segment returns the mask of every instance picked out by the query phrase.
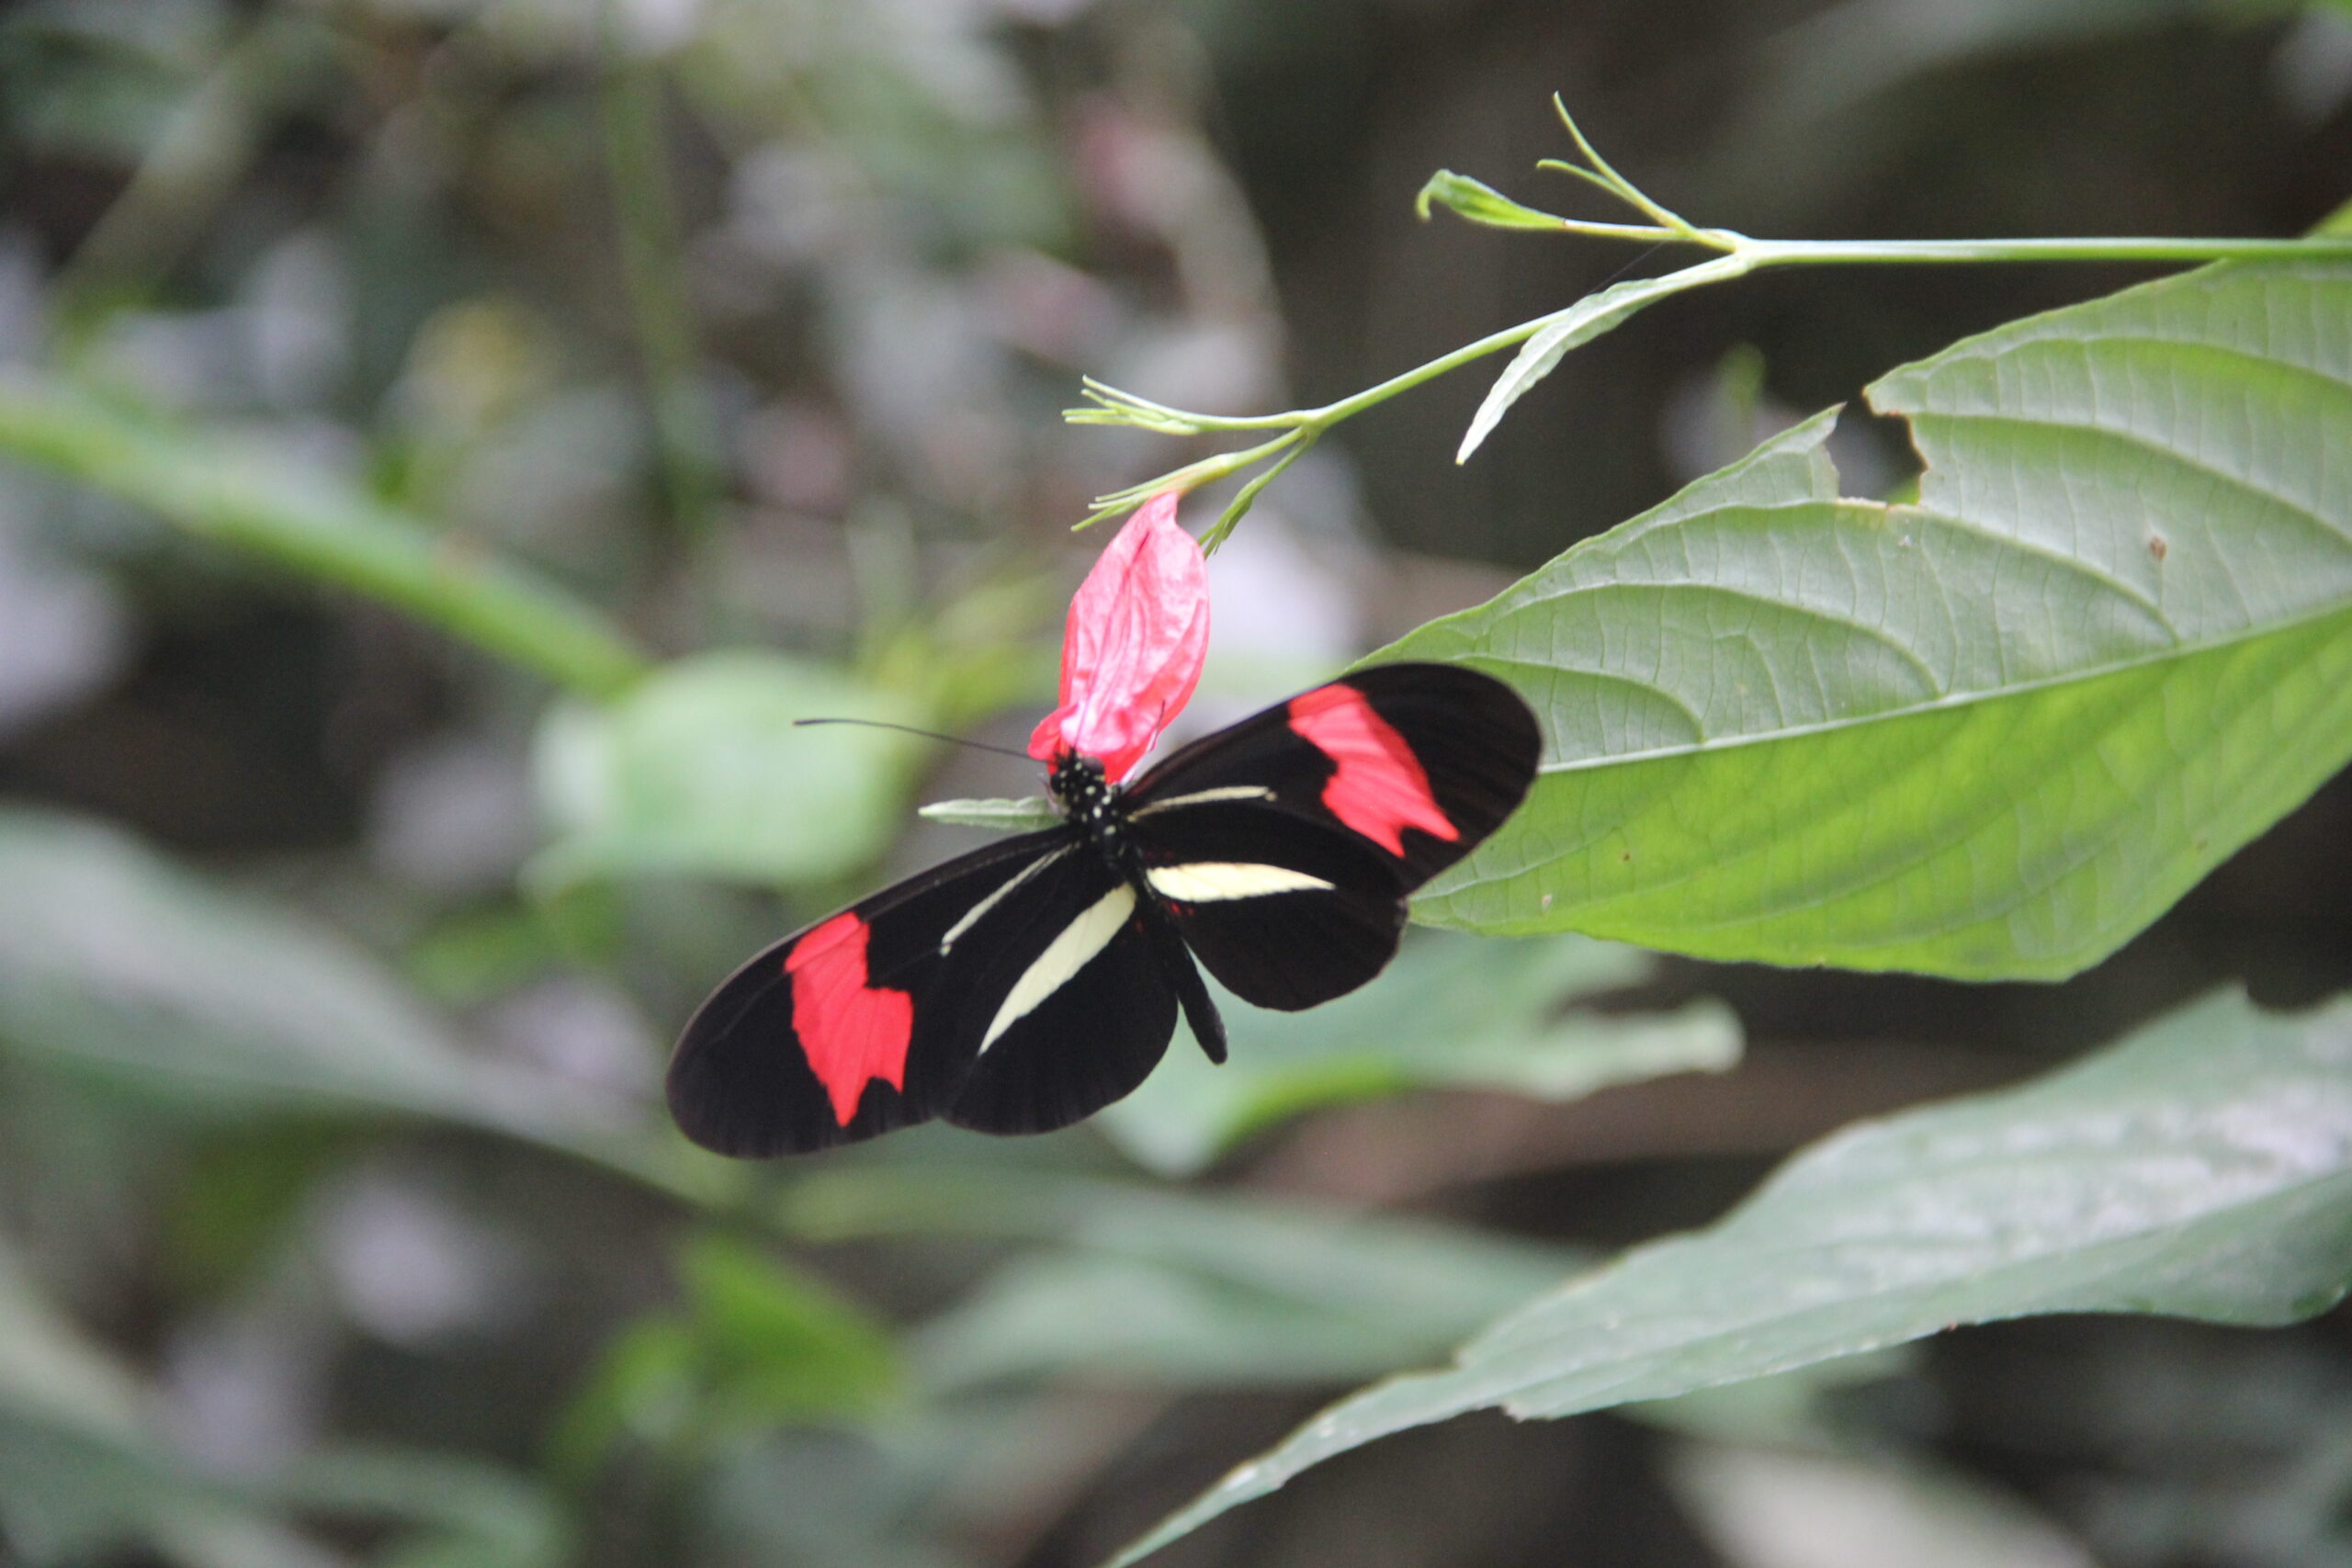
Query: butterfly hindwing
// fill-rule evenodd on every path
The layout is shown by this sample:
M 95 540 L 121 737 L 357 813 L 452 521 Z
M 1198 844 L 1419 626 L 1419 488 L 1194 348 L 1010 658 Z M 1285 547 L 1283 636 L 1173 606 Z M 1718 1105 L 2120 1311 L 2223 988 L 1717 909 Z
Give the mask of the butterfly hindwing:
M 1353 834 L 1307 814 L 1253 800 L 1221 800 L 1136 812 L 1130 825 L 1148 886 L 1198 959 L 1227 989 L 1254 1005 L 1286 1010 L 1305 1009 L 1352 990 L 1375 976 L 1395 955 L 1405 919 L 1404 877 L 1388 858 Z
M 1068 1125 L 1134 1090 L 1158 1064 L 1173 1032 L 1179 1002 L 1147 922 L 1164 918 L 1108 863 L 1080 852 L 1084 873 L 1056 880 L 1052 903 L 1040 900 L 1020 931 L 1001 930 L 990 937 L 991 964 L 954 1004 L 964 1011 L 958 1031 L 977 1037 L 976 1056 L 945 1118 L 958 1125 L 995 1134 L 1039 1133 Z
M 666 1097 L 678 1125 L 695 1142 L 721 1154 L 761 1158 L 856 1141 L 938 1115 L 960 1089 L 978 1038 L 958 1031 L 963 1014 L 933 998 L 964 987 L 958 974 L 989 966 L 996 932 L 985 942 L 965 939 L 998 919 L 1017 925 L 1024 906 L 1051 895 L 1055 874 L 1068 874 L 1076 860 L 1074 835 L 1053 829 L 991 845 L 885 890 L 763 951 L 718 988 L 687 1024 L 669 1068 Z
M 1252 801 L 1340 828 L 1372 848 L 1399 872 L 1407 893 L 1461 858 L 1498 827 L 1525 796 L 1540 760 L 1541 734 L 1523 700 L 1496 679 L 1457 665 L 1410 663 L 1373 667 L 1307 692 L 1177 751 L 1137 782 L 1126 798 L 1135 814 L 1204 796 Z
M 1126 795 L 1128 818 L 1152 887 L 1205 967 L 1244 1000 L 1285 1010 L 1311 1007 L 1358 987 L 1394 956 L 1410 892 L 1480 842 L 1524 797 L 1540 757 L 1540 735 L 1524 704 L 1501 682 L 1458 666 L 1408 664 L 1375 667 L 1301 694 L 1182 750 L 1141 779 Z

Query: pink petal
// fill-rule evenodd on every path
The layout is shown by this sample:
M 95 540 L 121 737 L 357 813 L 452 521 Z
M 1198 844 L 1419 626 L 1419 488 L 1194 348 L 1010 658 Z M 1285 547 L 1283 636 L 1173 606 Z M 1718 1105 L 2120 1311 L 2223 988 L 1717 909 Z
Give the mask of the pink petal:
M 1148 501 L 1123 527 L 1074 595 L 1066 629 L 1058 708 L 1039 724 L 1030 739 L 1030 755 L 1047 761 L 1066 749 L 1101 758 L 1109 779 L 1122 780 L 1152 747 L 1161 730 L 1189 702 L 1202 668 L 1210 629 L 1205 565 L 1198 546 L 1175 522 L 1179 492 L 1168 491 Z

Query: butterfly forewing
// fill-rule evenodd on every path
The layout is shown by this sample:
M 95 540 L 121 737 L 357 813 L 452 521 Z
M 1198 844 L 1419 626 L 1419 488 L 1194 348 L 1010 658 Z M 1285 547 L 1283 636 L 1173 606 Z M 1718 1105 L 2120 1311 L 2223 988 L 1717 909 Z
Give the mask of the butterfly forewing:
M 1507 685 L 1477 671 L 1452 665 L 1399 664 L 1374 667 L 1310 691 L 1179 750 L 1139 780 L 1127 795 L 1131 813 L 1231 800 L 1278 808 L 1340 828 L 1374 849 L 1399 872 L 1408 893 L 1464 856 L 1516 808 L 1532 780 L 1541 754 L 1541 734 L 1528 707 Z
M 1068 1125 L 1134 1090 L 1158 1064 L 1172 1034 L 1179 1002 L 1153 944 L 1147 922 L 1163 918 L 1128 879 L 1101 858 L 1080 852 L 1082 869 L 1055 880 L 1051 900 L 1038 899 L 1023 931 L 1001 932 L 985 970 L 973 966 L 968 998 L 941 987 L 940 1004 L 963 1013 L 962 1030 L 978 1035 L 976 1056 L 945 1118 L 956 1124 L 994 1134 L 1038 1133 Z M 960 965 L 948 977 L 959 994 L 967 980 Z
M 980 1039 L 956 993 L 969 988 L 957 973 L 999 964 L 1008 932 L 1018 945 L 1032 930 L 1029 910 L 1053 899 L 1056 876 L 1073 874 L 1080 847 L 1069 829 L 1052 829 L 991 845 L 888 888 L 763 951 L 718 988 L 687 1024 L 669 1068 L 666 1095 L 675 1121 L 692 1141 L 721 1154 L 761 1158 L 859 1140 L 940 1114 L 960 1089 Z
M 1393 957 L 1405 918 L 1405 896 L 1485 839 L 1525 795 L 1540 757 L 1540 735 L 1524 704 L 1498 681 L 1455 666 L 1415 664 L 1377 667 L 1304 694 L 1179 751 L 1139 781 L 1125 802 L 1149 883 L 1204 965 L 1234 993 L 1258 1005 L 1291 1010 L 1319 1004 L 1364 984 Z

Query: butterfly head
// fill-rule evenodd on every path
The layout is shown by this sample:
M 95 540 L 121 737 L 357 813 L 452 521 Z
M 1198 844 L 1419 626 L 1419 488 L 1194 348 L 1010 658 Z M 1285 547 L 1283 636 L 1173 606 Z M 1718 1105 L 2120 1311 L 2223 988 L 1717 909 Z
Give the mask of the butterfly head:
M 1049 791 L 1066 816 L 1080 821 L 1104 809 L 1118 791 L 1107 780 L 1102 760 L 1065 747 L 1053 757 L 1047 778 Z
M 1066 819 L 1108 849 L 1115 846 L 1121 832 L 1121 817 L 1116 805 L 1122 788 L 1108 780 L 1104 763 L 1100 758 L 1066 749 L 1056 755 L 1048 774 L 1048 789 Z

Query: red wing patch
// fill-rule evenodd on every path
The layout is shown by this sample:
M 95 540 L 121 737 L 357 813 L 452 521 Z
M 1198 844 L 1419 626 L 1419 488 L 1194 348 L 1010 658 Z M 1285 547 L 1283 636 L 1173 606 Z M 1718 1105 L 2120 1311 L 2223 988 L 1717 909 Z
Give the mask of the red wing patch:
M 1459 831 L 1438 806 L 1424 770 L 1403 738 L 1353 688 L 1337 682 L 1305 694 L 1289 702 L 1289 728 L 1333 761 L 1337 770 L 1324 786 L 1322 803 L 1348 828 L 1401 858 L 1404 854 L 1400 830 L 1410 827 L 1448 841 L 1459 840 Z
M 809 931 L 789 952 L 783 964 L 793 987 L 793 1018 L 808 1066 L 827 1091 L 838 1123 L 846 1128 L 854 1119 L 867 1083 L 876 1077 L 901 1090 L 913 1017 L 911 997 L 904 991 L 869 987 L 867 967 L 868 926 L 853 911 L 844 911 Z

